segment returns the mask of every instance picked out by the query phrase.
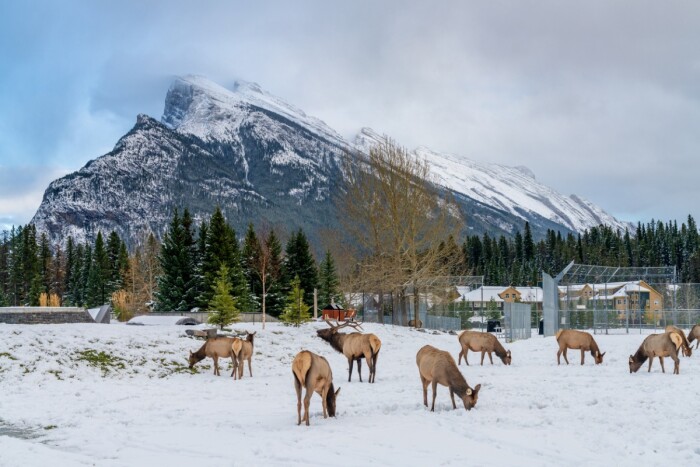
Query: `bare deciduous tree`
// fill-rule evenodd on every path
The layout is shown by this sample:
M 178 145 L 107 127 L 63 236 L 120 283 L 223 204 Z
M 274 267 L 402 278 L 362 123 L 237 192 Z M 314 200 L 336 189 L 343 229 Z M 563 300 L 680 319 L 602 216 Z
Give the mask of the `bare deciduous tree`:
M 464 222 L 461 211 L 445 191 L 441 191 L 431 174 L 429 164 L 386 138 L 365 154 L 357 152 L 347 154 L 343 165 L 346 183 L 337 201 L 345 231 L 360 247 L 355 259 L 356 271 L 353 282 L 346 282 L 346 287 L 377 292 L 381 298 L 384 292 L 391 292 L 397 296 L 403 322 L 407 321 L 406 296 L 410 293 L 414 298 L 417 311 L 420 284 L 428 278 L 448 274 L 452 266 L 450 258 L 445 258 L 440 243 L 457 236 Z

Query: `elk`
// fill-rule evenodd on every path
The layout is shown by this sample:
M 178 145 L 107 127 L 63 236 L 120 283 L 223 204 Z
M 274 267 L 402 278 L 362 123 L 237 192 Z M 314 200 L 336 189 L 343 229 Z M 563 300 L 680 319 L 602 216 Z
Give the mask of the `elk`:
M 671 325 L 667 325 L 665 329 L 666 334 L 672 332 L 677 334 L 681 337 L 683 342 L 681 347 L 683 356 L 686 357 L 690 357 L 692 354 L 692 349 L 688 340 L 683 330 L 675 326 Z
M 413 320 L 409 320 L 408 325 L 409 327 L 422 328 L 423 324 L 421 320 L 419 318 L 418 320 L 412 319 Z
M 459 365 L 463 356 L 465 361 L 468 366 L 467 354 L 469 350 L 477 352 L 481 351 L 481 365 L 483 366 L 484 357 L 487 352 L 491 363 L 493 365 L 492 352 L 495 352 L 505 365 L 510 365 L 512 360 L 511 351 L 504 348 L 495 336 L 489 333 L 473 331 L 464 331 L 458 337 L 461 348 L 459 355 L 458 361 Z
M 348 381 L 350 383 L 353 366 L 353 362 L 357 360 L 357 369 L 360 382 L 362 382 L 361 373 L 361 360 L 364 356 L 369 369 L 369 382 L 374 384 L 376 376 L 376 365 L 379 351 L 381 347 L 381 341 L 375 334 L 362 334 L 358 332 L 348 333 L 341 333 L 337 331 L 347 326 L 359 329 L 361 323 L 347 322 L 339 325 L 337 320 L 335 326 L 326 319 L 326 323 L 331 327 L 328 329 L 321 329 L 316 332 L 318 336 L 329 343 L 337 351 L 344 354 L 348 360 L 349 366 L 349 372 Z
M 336 401 L 340 388 L 335 391 L 332 379 L 332 372 L 327 360 L 323 357 L 309 351 L 303 350 L 296 355 L 292 363 L 292 370 L 294 377 L 294 382 L 297 398 L 298 425 L 300 425 L 302 420 L 301 413 L 301 396 L 302 388 L 305 388 L 304 407 L 304 415 L 303 419 L 308 427 L 309 425 L 309 403 L 314 391 L 318 393 L 322 399 L 323 413 L 325 419 L 329 414 L 332 418 L 336 416 Z
M 256 332 L 248 333 L 248 334 L 245 340 L 236 337 L 231 344 L 231 348 L 234 358 L 234 371 L 232 374 L 236 380 L 236 371 L 238 371 L 237 379 L 242 379 L 244 371 L 244 363 L 247 359 L 250 377 L 252 377 L 252 358 L 254 347 L 254 337 Z
M 566 330 L 559 330 L 556 335 L 556 339 L 559 345 L 559 349 L 557 353 L 557 361 L 559 366 L 562 353 L 568 366 L 567 349 L 580 349 L 581 353 L 581 365 L 584 365 L 585 352 L 589 350 L 594 358 L 595 364 L 602 364 L 604 356 L 606 352 L 601 353 L 597 344 L 590 333 L 570 329 Z
M 629 362 L 630 373 L 637 372 L 641 366 L 648 358 L 649 362 L 648 372 L 650 372 L 654 357 L 658 357 L 660 361 L 663 373 L 665 371 L 663 357 L 670 356 L 674 361 L 674 374 L 679 374 L 679 361 L 677 353 L 683 342 L 681 337 L 676 332 L 660 334 L 652 334 L 646 337 L 637 351 L 634 355 L 630 355 Z
M 416 361 L 423 388 L 424 404 L 427 408 L 427 390 L 428 384 L 432 383 L 432 401 L 431 412 L 434 411 L 436 395 L 436 389 L 438 383 L 449 388 L 453 409 L 457 409 L 454 397 L 455 394 L 462 399 L 465 409 L 470 410 L 476 405 L 481 384 L 477 384 L 473 389 L 468 385 L 449 352 L 443 351 L 429 345 L 425 345 L 418 352 L 416 356 Z
M 214 375 L 220 376 L 218 363 L 218 359 L 221 358 L 231 357 L 235 372 L 236 362 L 231 347 L 234 338 L 224 337 L 214 337 L 206 340 L 206 341 L 196 353 L 189 351 L 189 368 L 192 369 L 196 363 L 207 357 L 214 359 Z
M 700 325 L 696 324 L 691 329 L 688 334 L 688 338 L 689 346 L 694 340 L 696 341 L 696 345 L 695 349 L 697 350 L 699 345 L 700 345 Z

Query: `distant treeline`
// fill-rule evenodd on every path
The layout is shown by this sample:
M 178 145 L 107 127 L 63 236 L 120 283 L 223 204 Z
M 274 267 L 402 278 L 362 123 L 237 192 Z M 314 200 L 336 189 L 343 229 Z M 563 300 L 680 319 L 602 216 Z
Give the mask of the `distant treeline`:
M 214 281 L 223 264 L 230 273 L 231 293 L 240 311 L 259 311 L 262 303 L 262 276 L 266 281 L 266 309 L 272 315 L 280 315 L 293 278 L 298 275 L 306 303 L 311 303 L 314 288 L 319 288 L 319 301 L 322 306 L 334 299 L 340 301 L 339 283 L 333 258 L 328 251 L 319 265 L 313 257 L 306 235 L 301 229 L 289 236 L 284 251 L 275 230 L 268 229 L 258 234 L 250 224 L 241 242 L 218 208 L 208 220 L 195 227 L 188 211 L 176 212 L 161 243 L 151 234 L 130 252 L 121 238 L 113 231 L 105 238 L 100 232 L 93 243 L 78 243 L 69 237 L 64 246 L 50 245 L 45 233 L 38 236 L 34 225 L 20 226 L 4 232 L 0 240 L 0 306 L 58 305 L 95 307 L 110 302 L 125 316 L 147 311 L 188 311 L 194 308 L 206 309 L 212 297 Z M 578 235 L 549 230 L 544 238 L 535 243 L 528 223 L 512 237 L 468 236 L 460 245 L 452 238 L 440 245 L 445 257 L 460 258 L 451 271 L 453 275 L 484 275 L 486 285 L 538 285 L 542 270 L 554 276 L 573 260 L 577 263 L 610 266 L 676 266 L 678 282 L 700 282 L 700 242 L 697 226 L 691 215 L 686 223 L 652 221 L 646 224 L 638 224 L 634 232 L 621 232 L 605 226 L 593 227 Z
M 537 285 L 541 278 L 541 270 L 555 276 L 572 260 L 579 264 L 624 267 L 643 267 L 676 266 L 677 282 L 700 282 L 700 244 L 697 226 L 692 216 L 688 216 L 687 221 L 679 227 L 676 221 L 665 223 L 653 220 L 646 224 L 638 223 L 634 232 L 622 232 L 603 225 L 589 229 L 580 234 L 569 233 L 564 236 L 550 229 L 544 238 L 536 242 L 532 238 L 529 223 L 525 224 L 524 233 L 517 231 L 513 237 L 470 236 L 462 244 L 460 252 L 454 244 L 444 246 L 456 254 L 460 253 L 463 260 L 453 272 L 459 275 L 485 275 L 484 283 L 488 285 Z
M 340 297 L 334 261 L 329 252 L 317 266 L 304 232 L 300 230 L 290 235 L 284 250 L 274 230 L 266 230 L 259 239 L 251 223 L 241 243 L 218 207 L 209 220 L 195 227 L 188 211 L 176 212 L 161 243 L 151 234 L 129 253 L 123 240 L 113 231 L 106 238 L 100 232 L 93 243 L 77 243 L 69 236 L 64 247 L 50 244 L 45 233 L 38 236 L 34 225 L 20 226 L 4 232 L 0 240 L 0 306 L 25 306 L 54 305 L 94 307 L 111 302 L 123 318 L 145 311 L 188 311 L 194 308 L 206 309 L 213 295 L 214 282 L 221 267 L 225 265 L 230 274 L 231 292 L 240 311 L 259 311 L 262 297 L 262 270 L 265 276 L 267 313 L 280 315 L 291 283 L 297 275 L 307 303 L 311 303 L 314 287 L 319 289 L 319 303 L 324 304 Z M 266 265 L 261 269 L 258 261 L 265 251 Z

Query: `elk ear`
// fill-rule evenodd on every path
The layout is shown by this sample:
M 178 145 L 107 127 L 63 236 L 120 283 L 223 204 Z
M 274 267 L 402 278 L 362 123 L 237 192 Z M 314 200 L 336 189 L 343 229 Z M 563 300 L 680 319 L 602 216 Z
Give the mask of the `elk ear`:
M 193 354 L 193 353 L 190 349 L 189 351 L 189 356 L 192 356 Z
M 601 354 L 600 357 L 605 357 L 603 356 L 607 353 L 605 352 Z
M 471 388 L 468 388 L 466 392 L 466 395 L 471 396 L 473 392 Z
M 481 384 L 477 384 L 474 389 L 474 394 L 478 394 L 479 390 L 480 392 Z
M 511 352 L 509 349 L 507 352 L 507 356 L 510 357 L 511 356 Z
M 631 354 L 629 358 L 629 363 L 633 363 L 634 359 L 633 361 L 633 357 Z
M 340 391 L 340 386 L 335 392 L 335 396 L 337 397 Z

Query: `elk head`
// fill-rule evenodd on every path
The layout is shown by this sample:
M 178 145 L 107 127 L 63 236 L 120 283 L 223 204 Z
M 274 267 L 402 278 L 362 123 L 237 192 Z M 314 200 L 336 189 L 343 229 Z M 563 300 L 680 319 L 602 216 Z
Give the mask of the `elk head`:
M 692 348 L 689 346 L 683 346 L 682 349 L 683 356 L 688 357 L 692 356 Z
M 189 356 L 188 360 L 189 364 L 189 369 L 192 369 L 195 363 L 197 363 L 196 357 L 195 356 L 191 350 L 189 352 Z
M 327 394 L 326 400 L 326 404 L 329 416 L 334 417 L 336 416 L 336 400 L 340 390 L 340 388 L 334 391 L 332 384 Z
M 606 353 L 607 352 L 603 352 L 602 354 L 598 351 L 597 350 L 594 356 L 595 364 L 602 364 L 603 362 L 603 358 Z
M 341 329 L 345 327 L 349 326 L 357 330 L 362 328 L 360 326 L 361 323 L 347 322 L 340 324 L 336 321 L 334 326 L 330 321 L 326 319 L 325 322 L 329 325 L 329 329 L 321 329 L 317 330 L 317 335 L 326 341 L 330 341 L 331 337 L 337 333 Z
M 505 357 L 502 358 L 502 362 L 506 365 L 511 365 L 512 359 L 511 351 L 509 349 L 506 353 Z
M 629 363 L 630 373 L 636 373 L 639 369 L 641 366 L 643 362 L 641 361 L 637 362 L 631 354 L 629 358 Z
M 462 397 L 463 402 L 466 410 L 471 410 L 476 404 L 478 400 L 478 394 L 482 385 L 477 384 L 474 389 L 468 387 L 465 393 Z

